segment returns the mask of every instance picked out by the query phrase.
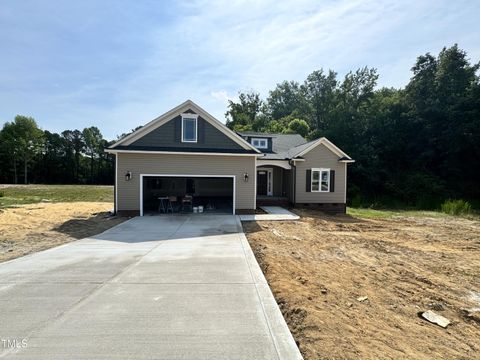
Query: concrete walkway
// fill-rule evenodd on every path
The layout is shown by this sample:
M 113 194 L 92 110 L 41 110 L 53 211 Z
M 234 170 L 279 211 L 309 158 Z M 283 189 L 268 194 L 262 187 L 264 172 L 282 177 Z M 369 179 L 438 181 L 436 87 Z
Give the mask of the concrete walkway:
M 300 217 L 284 208 L 279 206 L 261 206 L 260 208 L 268 213 L 266 214 L 244 215 L 240 215 L 241 221 L 277 221 L 296 220 L 300 219 Z
M 135 218 L 92 238 L 82 240 L 0 264 L 0 358 L 25 359 L 244 359 L 302 359 L 242 230 L 238 217 L 227 215 L 207 216 L 166 216 Z M 18 346 L 12 350 L 14 341 Z

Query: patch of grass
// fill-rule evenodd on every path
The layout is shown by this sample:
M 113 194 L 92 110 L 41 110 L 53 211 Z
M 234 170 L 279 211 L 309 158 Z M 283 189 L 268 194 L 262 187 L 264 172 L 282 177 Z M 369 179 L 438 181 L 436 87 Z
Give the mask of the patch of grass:
M 347 214 L 354 217 L 380 219 L 389 218 L 397 216 L 425 217 L 442 217 L 446 215 L 439 212 L 432 211 L 410 210 L 380 210 L 368 208 L 357 208 L 347 207 Z
M 471 205 L 468 201 L 462 200 L 461 199 L 455 200 L 449 199 L 444 202 L 441 206 L 441 211 L 447 214 L 452 215 L 466 215 L 470 214 L 472 209 Z
M 14 185 L 5 187 L 0 191 L 4 194 L 0 198 L 0 208 L 5 208 L 23 204 L 28 204 L 44 202 L 114 202 L 113 186 L 79 185 Z

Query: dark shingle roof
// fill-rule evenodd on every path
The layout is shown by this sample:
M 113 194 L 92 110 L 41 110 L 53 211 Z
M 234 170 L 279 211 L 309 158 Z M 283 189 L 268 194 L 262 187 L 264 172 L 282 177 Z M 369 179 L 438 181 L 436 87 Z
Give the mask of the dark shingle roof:
M 284 134 L 268 133 L 264 133 L 249 131 L 243 132 L 238 132 L 239 135 L 245 137 L 257 137 L 272 138 L 272 153 L 265 153 L 264 159 L 289 159 L 294 157 L 290 155 L 290 151 L 297 148 L 297 147 L 307 143 L 307 140 L 298 134 Z M 299 153 L 303 150 L 299 150 L 298 153 Z
M 288 153 L 289 157 L 293 158 L 299 154 L 310 146 L 319 139 L 316 139 L 309 142 L 304 143 L 290 149 L 289 149 Z
M 241 136 L 246 136 L 263 137 L 275 137 L 283 134 L 270 133 L 266 133 L 250 131 L 245 131 L 241 132 L 236 132 Z

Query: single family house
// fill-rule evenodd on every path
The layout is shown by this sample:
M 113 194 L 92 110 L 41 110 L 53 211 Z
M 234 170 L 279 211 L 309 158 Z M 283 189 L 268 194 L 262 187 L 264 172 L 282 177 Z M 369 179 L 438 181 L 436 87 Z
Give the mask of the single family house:
M 326 138 L 308 141 L 298 134 L 271 134 L 251 132 L 235 133 L 192 101 L 188 100 L 118 141 L 105 151 L 115 155 L 115 212 L 125 215 L 144 215 L 148 213 L 175 211 L 189 211 L 194 207 L 202 207 L 205 211 L 236 214 L 253 213 L 258 205 L 280 204 L 287 205 L 314 204 L 325 211 L 339 213 L 346 212 L 347 165 L 355 161 Z

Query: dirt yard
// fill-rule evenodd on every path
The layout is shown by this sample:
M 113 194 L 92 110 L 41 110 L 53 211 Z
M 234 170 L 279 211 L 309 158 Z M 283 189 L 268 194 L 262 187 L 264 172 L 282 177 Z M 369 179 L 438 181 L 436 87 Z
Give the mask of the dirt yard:
M 480 222 L 451 217 L 396 217 L 381 219 L 362 219 L 345 216 L 325 216 L 310 210 L 298 210 L 303 219 L 296 222 L 244 222 L 244 229 L 291 330 L 305 359 L 480 359 Z M 445 329 L 421 319 L 418 314 L 427 310 L 432 310 L 453 322 Z
M 113 217 L 107 212 L 113 208 L 113 203 L 101 202 L 71 202 L 61 203 L 45 203 L 21 205 L 12 208 L 0 209 L 0 262 L 63 244 L 68 242 L 97 234 L 126 220 L 127 218 Z

